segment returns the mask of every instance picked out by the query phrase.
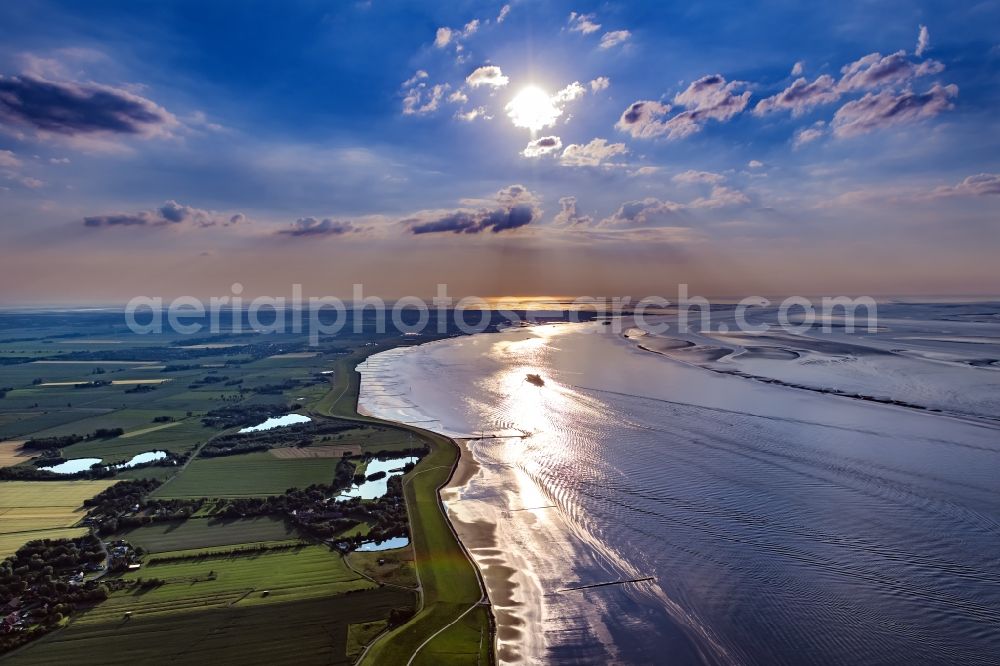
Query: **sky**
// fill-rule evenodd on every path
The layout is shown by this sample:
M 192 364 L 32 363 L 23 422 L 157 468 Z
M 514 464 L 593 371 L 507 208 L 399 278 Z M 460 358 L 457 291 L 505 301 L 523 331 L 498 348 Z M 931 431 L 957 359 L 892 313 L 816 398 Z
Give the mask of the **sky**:
M 1000 244 L 1000 2 L 697 2 L 182 2 L 22 2 L 0 6 L 0 304 L 115 303 L 137 296 L 226 295 L 237 281 L 248 295 L 286 295 L 296 282 L 313 295 L 350 295 L 354 284 L 382 297 L 430 296 L 441 282 L 455 295 L 674 295 L 680 282 L 698 294 L 996 295 L 1000 290 L 996 259 Z

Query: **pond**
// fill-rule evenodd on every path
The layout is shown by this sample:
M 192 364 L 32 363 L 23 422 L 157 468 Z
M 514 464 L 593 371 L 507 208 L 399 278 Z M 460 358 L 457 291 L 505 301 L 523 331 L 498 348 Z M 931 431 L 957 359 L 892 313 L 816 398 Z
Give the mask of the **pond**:
M 263 431 L 296 424 L 310 422 L 311 418 L 303 415 L 291 413 L 282 416 L 269 418 L 263 422 L 255 426 L 246 427 L 238 431 L 241 434 Z
M 164 459 L 167 457 L 167 452 L 159 450 L 157 451 L 151 451 L 138 454 L 125 463 L 114 466 L 120 469 L 130 468 L 142 464 Z
M 410 463 L 416 463 L 419 459 L 414 456 L 386 460 L 373 460 L 369 462 L 365 471 L 366 476 L 370 476 L 379 472 L 385 472 L 386 476 L 380 479 L 367 481 L 360 485 L 352 486 L 352 488 L 340 494 L 337 499 L 342 500 L 352 498 L 358 498 L 366 500 L 381 498 L 387 491 L 387 483 L 389 478 L 403 474 L 402 468 Z
M 45 467 L 39 468 L 45 471 L 53 472 L 59 474 L 72 474 L 89 470 L 93 465 L 101 462 L 101 458 L 81 458 L 79 459 L 72 459 L 51 467 Z
M 356 550 L 362 552 L 371 552 L 389 550 L 403 547 L 408 545 L 409 541 L 407 537 L 396 537 L 380 542 L 371 541 L 362 543 Z

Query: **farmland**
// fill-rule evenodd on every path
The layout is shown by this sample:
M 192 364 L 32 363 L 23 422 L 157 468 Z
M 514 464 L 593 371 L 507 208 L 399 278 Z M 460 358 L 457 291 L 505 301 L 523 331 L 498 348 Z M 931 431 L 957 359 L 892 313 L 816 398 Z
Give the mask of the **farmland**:
M 165 513 L 129 517 L 134 499 L 113 513 L 106 539 L 140 549 L 141 570 L 109 572 L 102 580 L 111 595 L 96 607 L 73 614 L 67 625 L 6 657 L 11 664 L 176 662 L 269 663 L 294 659 L 296 663 L 351 664 L 374 641 L 364 656 L 406 661 L 419 643 L 466 611 L 481 596 L 473 569 L 448 528 L 435 495 L 458 453 L 447 439 L 356 415 L 358 376 L 353 367 L 368 355 L 407 341 L 399 333 L 345 333 L 310 349 L 301 335 L 218 334 L 200 338 L 167 333 L 136 337 L 121 329 L 120 315 L 0 315 L 0 387 L 0 439 L 0 474 L 21 480 L 0 482 L 0 552 L 10 554 L 30 538 L 82 536 L 83 502 L 122 479 L 155 479 L 163 484 L 145 496 Z M 286 502 L 289 488 L 330 487 L 365 469 L 370 456 L 413 454 L 423 457 L 377 514 L 368 514 L 357 504 L 348 510 L 355 520 L 318 536 L 288 515 L 239 513 L 268 499 Z M 484 665 L 492 659 L 487 609 L 477 608 L 423 649 L 416 660 L 482 653 Z M 328 544 L 406 528 L 408 517 L 413 546 L 391 551 L 343 555 Z M 79 458 L 100 459 L 102 467 L 65 481 L 36 468 Z M 311 416 L 309 424 L 240 436 L 238 430 L 290 411 Z M 167 451 L 168 458 L 132 469 L 108 468 L 150 451 Z M 16 327 L 31 318 L 30 330 Z
M 160 498 L 241 497 L 254 497 L 283 494 L 289 488 L 303 488 L 312 484 L 331 483 L 338 460 L 334 458 L 280 459 L 264 452 L 217 458 L 197 458 L 176 477 L 164 485 L 153 495 Z
M 0 481 L 0 558 L 7 557 L 28 541 L 44 538 L 69 538 L 85 534 L 86 530 L 71 528 L 84 516 L 79 508 L 84 501 L 112 484 L 105 481 L 39 482 Z

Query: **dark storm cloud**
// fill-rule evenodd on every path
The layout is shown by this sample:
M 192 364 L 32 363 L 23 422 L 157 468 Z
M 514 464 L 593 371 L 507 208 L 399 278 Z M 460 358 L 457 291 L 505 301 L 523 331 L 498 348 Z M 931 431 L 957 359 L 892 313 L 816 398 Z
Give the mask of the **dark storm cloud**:
M 167 133 L 177 122 L 173 115 L 150 100 L 122 89 L 93 83 L 55 82 L 28 75 L 10 77 L 0 76 L 0 121 L 6 124 L 26 126 L 41 132 L 68 136 L 94 134 L 118 134 L 148 136 Z

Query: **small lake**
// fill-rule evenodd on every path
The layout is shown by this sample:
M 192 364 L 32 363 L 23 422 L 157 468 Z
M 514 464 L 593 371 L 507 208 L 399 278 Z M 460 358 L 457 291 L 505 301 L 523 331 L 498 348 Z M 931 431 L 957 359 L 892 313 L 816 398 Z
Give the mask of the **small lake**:
M 95 464 L 100 463 L 102 459 L 98 458 L 82 458 L 69 460 L 54 466 L 39 468 L 45 471 L 53 472 L 59 474 L 72 474 L 89 470 Z
M 371 541 L 365 542 L 355 550 L 363 552 L 371 552 L 389 550 L 403 547 L 408 545 L 409 541 L 407 537 L 395 537 L 384 541 L 378 542 Z
M 115 466 L 119 469 L 124 469 L 166 458 L 168 454 L 164 451 L 150 451 L 136 455 L 127 462 Z
M 310 422 L 312 419 L 306 416 L 292 413 L 277 417 L 272 417 L 255 426 L 246 427 L 238 431 L 241 434 L 263 431 L 296 424 Z
M 369 462 L 365 471 L 366 476 L 370 476 L 379 472 L 385 472 L 386 476 L 380 479 L 368 481 L 360 485 L 355 486 L 339 495 L 337 499 L 342 500 L 352 498 L 358 498 L 367 500 L 380 498 L 386 494 L 388 479 L 402 474 L 402 468 L 410 463 L 416 463 L 419 459 L 415 456 L 406 457 L 387 460 L 373 460 Z

